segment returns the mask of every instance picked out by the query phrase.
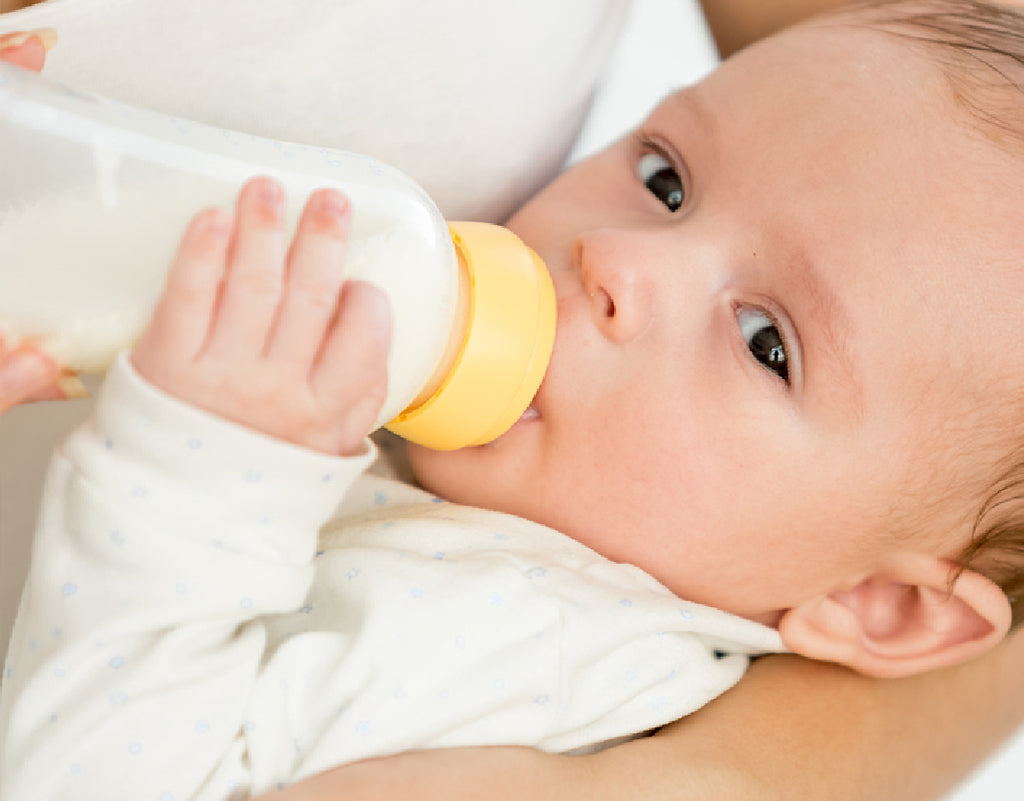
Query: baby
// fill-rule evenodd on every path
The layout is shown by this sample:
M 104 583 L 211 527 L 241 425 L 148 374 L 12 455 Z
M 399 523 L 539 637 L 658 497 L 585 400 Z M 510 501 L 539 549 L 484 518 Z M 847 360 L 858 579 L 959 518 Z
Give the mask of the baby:
M 530 411 L 494 444 L 448 453 L 408 447 L 420 488 L 362 474 L 375 454 L 366 437 L 383 396 L 389 321 L 384 297 L 370 286 L 343 280 L 347 201 L 331 191 L 314 193 L 287 248 L 277 184 L 258 178 L 242 189 L 234 217 L 216 209 L 199 214 L 185 235 L 149 330 L 109 376 L 93 420 L 66 443 L 52 464 L 33 560 L 4 678 L 0 796 L 21 799 L 166 799 L 247 797 L 347 760 L 409 748 L 504 742 L 567 750 L 611 742 L 683 716 L 739 679 L 748 654 L 782 648 L 879 676 L 906 675 L 970 659 L 992 646 L 1024 612 L 1020 485 L 1024 475 L 1011 433 L 1021 426 L 1024 355 L 1013 347 L 1024 293 L 1024 212 L 1015 189 L 1024 183 L 1024 17 L 986 4 L 945 0 L 869 4 L 792 29 L 741 52 L 702 83 L 665 99 L 636 133 L 562 175 L 508 223 L 550 266 L 560 315 L 552 363 Z

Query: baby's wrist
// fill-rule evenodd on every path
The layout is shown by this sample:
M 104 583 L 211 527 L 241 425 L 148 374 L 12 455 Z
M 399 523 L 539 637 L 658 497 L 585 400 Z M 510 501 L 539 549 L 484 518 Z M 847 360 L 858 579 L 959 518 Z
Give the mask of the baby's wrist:
M 289 508 L 303 506 L 314 518 L 332 513 L 343 490 L 374 461 L 376 450 L 367 438 L 356 455 L 346 458 L 323 454 L 264 435 L 244 426 L 207 413 L 159 389 L 135 371 L 127 354 L 123 352 L 115 361 L 101 390 L 95 410 L 95 426 L 99 436 L 123 449 L 124 456 L 146 470 L 177 479 L 189 486 L 200 486 L 206 494 L 220 487 L 225 499 L 236 500 L 252 492 L 253 497 L 242 503 Z

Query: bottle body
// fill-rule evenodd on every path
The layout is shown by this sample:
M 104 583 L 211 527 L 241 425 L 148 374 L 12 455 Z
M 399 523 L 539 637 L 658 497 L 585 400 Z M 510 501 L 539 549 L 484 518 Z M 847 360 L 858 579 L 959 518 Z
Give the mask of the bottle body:
M 459 304 L 460 266 L 448 227 L 432 200 L 416 183 L 398 171 L 361 155 L 278 142 L 206 126 L 70 91 L 38 76 L 0 64 L 0 236 L 0 330 L 10 346 L 22 338 L 36 342 L 71 371 L 102 372 L 117 351 L 130 345 L 146 324 L 185 225 L 198 209 L 213 205 L 230 206 L 242 182 L 255 175 L 272 175 L 284 185 L 287 198 L 286 216 L 292 228 L 307 196 L 316 188 L 333 185 L 348 194 L 354 208 L 345 275 L 375 283 L 389 296 L 393 323 L 388 397 L 379 422 L 384 423 L 401 413 L 434 374 L 449 345 Z

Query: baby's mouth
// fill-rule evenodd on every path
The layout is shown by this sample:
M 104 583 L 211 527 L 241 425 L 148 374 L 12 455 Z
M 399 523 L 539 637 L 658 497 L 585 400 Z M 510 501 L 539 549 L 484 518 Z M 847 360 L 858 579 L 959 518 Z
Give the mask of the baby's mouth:
M 523 413 L 520 418 L 520 422 L 525 422 L 537 419 L 541 416 L 535 407 L 531 404 Z

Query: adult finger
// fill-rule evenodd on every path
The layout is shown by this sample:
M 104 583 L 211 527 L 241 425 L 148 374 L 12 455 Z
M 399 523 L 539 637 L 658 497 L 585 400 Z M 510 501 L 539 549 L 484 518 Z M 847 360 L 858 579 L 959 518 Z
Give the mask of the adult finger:
M 0 36 L 0 60 L 37 72 L 41 70 L 44 64 L 46 53 L 56 44 L 57 34 L 51 29 L 39 29 L 31 31 L 12 33 Z
M 39 352 L 26 349 L 17 349 L 5 356 L 0 364 L 0 412 L 4 412 L 16 405 L 33 400 L 54 399 L 64 397 L 57 384 L 61 375 L 60 369 L 52 359 Z

